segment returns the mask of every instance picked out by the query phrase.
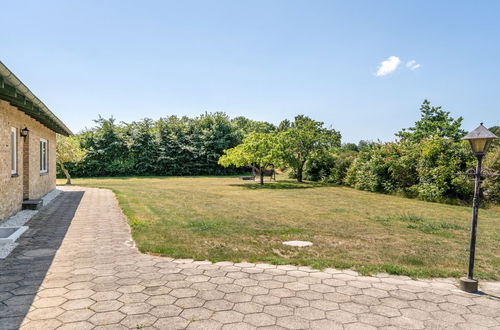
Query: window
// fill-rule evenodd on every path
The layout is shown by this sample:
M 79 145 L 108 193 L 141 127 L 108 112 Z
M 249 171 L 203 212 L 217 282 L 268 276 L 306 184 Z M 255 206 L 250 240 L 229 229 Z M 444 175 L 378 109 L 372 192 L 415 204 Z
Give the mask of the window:
M 47 173 L 48 171 L 48 155 L 47 144 L 47 140 L 43 139 L 40 139 L 40 173 Z
M 17 174 L 17 128 L 11 128 L 11 134 L 10 138 L 11 144 L 11 173 L 12 175 Z

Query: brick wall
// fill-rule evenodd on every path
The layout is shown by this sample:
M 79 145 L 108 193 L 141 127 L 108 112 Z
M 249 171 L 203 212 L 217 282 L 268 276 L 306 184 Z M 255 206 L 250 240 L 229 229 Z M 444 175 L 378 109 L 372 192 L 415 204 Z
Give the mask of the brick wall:
M 36 199 L 41 197 L 55 188 L 56 180 L 56 155 L 55 151 L 56 141 L 56 134 L 52 131 L 43 125 L 12 106 L 6 101 L 0 100 L 0 220 L 14 213 L 20 209 L 23 199 Z M 10 136 L 11 127 L 17 128 L 18 133 L 17 142 L 17 176 L 11 176 L 11 169 Z M 48 140 L 48 173 L 44 174 L 40 174 L 39 153 L 39 144 L 40 138 Z M 20 130 L 26 126 L 30 131 L 28 139 L 20 136 Z M 24 166 L 28 161 L 29 167 Z M 25 151 L 29 151 L 28 155 Z

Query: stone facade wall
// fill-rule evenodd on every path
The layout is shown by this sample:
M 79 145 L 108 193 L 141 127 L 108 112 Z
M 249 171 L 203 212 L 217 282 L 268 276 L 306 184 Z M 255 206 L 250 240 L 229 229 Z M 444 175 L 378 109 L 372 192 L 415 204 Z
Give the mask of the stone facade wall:
M 0 100 L 0 220 L 12 214 L 21 209 L 22 199 L 37 199 L 54 189 L 56 185 L 56 133 L 11 105 L 7 101 Z M 11 154 L 10 137 L 11 127 L 17 128 L 17 175 L 11 175 Z M 48 172 L 44 174 L 40 173 L 40 138 L 48 140 Z M 26 139 L 20 136 L 20 130 L 26 127 L 29 129 L 29 135 Z M 29 150 L 29 155 L 24 152 Z M 24 166 L 28 163 L 29 167 Z

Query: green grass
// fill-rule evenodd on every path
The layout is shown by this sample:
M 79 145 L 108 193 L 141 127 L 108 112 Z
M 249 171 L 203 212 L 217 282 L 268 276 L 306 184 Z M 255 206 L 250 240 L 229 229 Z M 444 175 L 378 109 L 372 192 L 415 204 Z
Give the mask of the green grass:
M 266 262 L 276 264 L 297 264 L 320 268 L 330 267 L 355 269 L 364 274 L 383 272 L 420 277 L 462 276 L 467 268 L 470 213 L 470 207 L 447 205 L 360 191 L 351 188 L 313 183 L 298 184 L 289 180 L 267 183 L 263 186 L 250 182 L 243 182 L 234 177 L 150 177 L 146 178 L 102 178 L 74 179 L 74 185 L 108 188 L 114 191 L 131 226 L 134 239 L 142 252 L 181 258 L 192 258 L 197 260 Z M 500 207 L 480 209 L 476 258 L 476 276 L 485 279 L 500 279 Z M 295 248 L 282 245 L 285 240 L 311 240 L 315 245 L 305 248 Z

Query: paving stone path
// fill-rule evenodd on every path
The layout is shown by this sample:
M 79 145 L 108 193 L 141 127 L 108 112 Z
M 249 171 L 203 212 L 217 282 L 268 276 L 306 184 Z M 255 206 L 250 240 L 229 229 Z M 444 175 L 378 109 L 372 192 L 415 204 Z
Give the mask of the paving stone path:
M 482 288 L 486 293 L 475 295 L 457 291 L 453 279 L 415 281 L 406 277 L 381 275 L 371 277 L 361 276 L 354 272 L 330 269 L 319 271 L 304 267 L 225 262 L 215 263 L 150 256 L 138 252 L 131 238 L 129 228 L 110 190 L 73 187 L 65 190 L 53 203 L 46 207 L 28 223 L 30 229 L 20 240 L 20 246 L 6 259 L 0 262 L 0 329 L 173 329 L 307 329 L 489 329 L 500 329 L 500 284 L 483 282 Z

